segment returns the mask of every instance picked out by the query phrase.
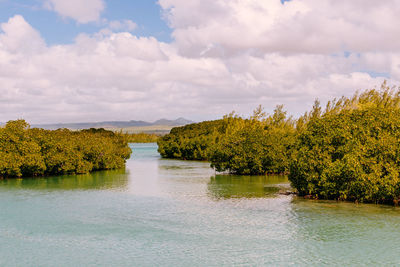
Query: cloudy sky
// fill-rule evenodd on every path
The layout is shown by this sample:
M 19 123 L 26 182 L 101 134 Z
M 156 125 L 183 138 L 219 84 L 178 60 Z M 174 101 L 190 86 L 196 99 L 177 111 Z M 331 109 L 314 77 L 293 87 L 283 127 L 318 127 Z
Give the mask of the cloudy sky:
M 214 119 L 235 110 L 244 115 L 249 114 L 258 104 L 262 104 L 267 112 L 271 112 L 276 104 L 284 104 L 290 113 L 297 115 L 310 108 L 316 97 L 322 101 L 343 95 L 351 95 L 357 90 L 377 87 L 386 79 L 392 85 L 400 85 L 400 0 L 293 0 L 289 1 L 271 0 L 95 0 L 0 0 L 0 121 L 23 118 L 32 123 L 76 122 L 112 120 L 150 120 L 184 117 L 194 120 Z

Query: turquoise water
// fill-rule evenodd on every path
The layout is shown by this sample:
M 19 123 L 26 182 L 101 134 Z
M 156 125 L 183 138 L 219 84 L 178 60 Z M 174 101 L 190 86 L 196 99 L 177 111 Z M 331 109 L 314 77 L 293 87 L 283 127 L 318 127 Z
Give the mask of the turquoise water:
M 304 200 L 291 196 L 281 195 L 277 192 L 288 190 L 287 178 L 278 176 L 262 177 L 246 177 L 223 175 L 216 175 L 207 163 L 159 159 L 155 144 L 138 144 L 133 146 L 134 154 L 127 164 L 126 170 L 99 172 L 88 175 L 0 181 L 0 266 L 350 266 L 400 266 L 400 232 L 400 210 L 394 207 Z

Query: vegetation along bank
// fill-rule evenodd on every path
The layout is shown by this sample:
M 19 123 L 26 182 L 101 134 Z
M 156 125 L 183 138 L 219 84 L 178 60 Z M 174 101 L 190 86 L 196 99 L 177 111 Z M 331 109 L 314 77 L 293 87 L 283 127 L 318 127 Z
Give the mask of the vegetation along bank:
M 250 118 L 243 118 L 232 113 L 219 120 L 198 123 L 172 129 L 171 133 L 157 140 L 161 157 L 191 160 L 208 160 L 216 170 L 239 174 L 250 174 L 287 173 L 292 185 L 300 194 L 322 199 L 335 199 L 379 203 L 397 203 L 400 197 L 400 90 L 389 87 L 384 83 L 380 89 L 373 89 L 358 93 L 351 97 L 344 97 L 330 101 L 323 110 L 317 100 L 312 110 L 297 119 L 288 116 L 282 106 L 277 106 L 273 114 L 266 117 L 259 106 Z
M 46 130 L 35 128 L 30 128 L 28 124 L 23 120 L 9 121 L 4 127 L 0 128 L 0 178 L 17 177 L 24 177 L 65 174 L 81 174 L 93 171 L 100 170 L 123 168 L 131 153 L 127 140 L 123 135 L 102 129 L 93 129 L 77 131 L 71 131 L 66 129 L 54 130 Z
M 131 143 L 153 143 L 157 142 L 160 137 L 161 136 L 156 134 L 142 133 L 136 133 L 134 134 L 127 133 L 123 134 L 128 142 Z

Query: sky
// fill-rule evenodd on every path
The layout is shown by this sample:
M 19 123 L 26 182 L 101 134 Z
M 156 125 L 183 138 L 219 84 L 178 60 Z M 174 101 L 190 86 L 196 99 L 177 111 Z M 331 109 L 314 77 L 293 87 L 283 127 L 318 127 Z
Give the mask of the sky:
M 171 119 L 182 117 L 197 121 L 219 118 L 233 110 L 242 115 L 249 115 L 260 103 L 269 114 L 277 104 L 284 104 L 289 113 L 297 116 L 310 109 L 316 97 L 322 102 L 345 95 L 349 96 L 360 90 L 380 87 L 384 79 L 392 86 L 400 85 L 400 16 L 400 1 L 394 0 L 290 0 L 158 0 L 0 0 L 0 122 L 22 118 L 31 123 L 83 122 L 113 120 L 142 120 L 153 121 L 163 117 Z

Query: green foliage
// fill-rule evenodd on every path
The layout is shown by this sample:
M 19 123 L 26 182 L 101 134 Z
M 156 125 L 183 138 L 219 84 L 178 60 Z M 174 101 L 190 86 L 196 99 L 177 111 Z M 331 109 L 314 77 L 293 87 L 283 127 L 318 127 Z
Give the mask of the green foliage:
M 190 125 L 173 129 L 170 134 L 159 140 L 159 151 L 163 157 L 173 158 L 209 160 L 216 170 L 239 174 L 289 173 L 289 180 L 300 195 L 310 195 L 317 198 L 346 200 L 381 203 L 393 202 L 398 203 L 400 199 L 400 91 L 388 87 L 385 82 L 380 90 L 368 90 L 349 98 L 345 97 L 328 102 L 325 109 L 321 108 L 319 101 L 315 101 L 313 109 L 296 120 L 287 117 L 282 106 L 277 106 L 273 114 L 267 117 L 259 106 L 252 117 L 245 119 L 231 114 L 220 120 Z
M 278 106 L 272 116 L 267 117 L 260 106 L 254 111 L 254 115 L 248 119 L 241 118 L 232 113 L 220 120 L 203 122 L 182 127 L 173 128 L 170 134 L 165 136 L 158 141 L 160 155 L 166 158 L 173 158 L 193 160 L 207 160 L 211 161 L 211 166 L 218 171 L 227 171 L 232 173 L 245 174 L 286 173 L 289 166 L 287 158 L 290 157 L 291 147 L 294 142 L 295 135 L 294 122 L 291 118 L 287 118 L 282 106 Z
M 273 115 L 267 117 L 260 107 L 256 109 L 253 116 L 249 119 L 237 119 L 232 122 L 225 121 L 228 126 L 225 134 L 221 135 L 218 143 L 216 143 L 210 151 L 210 157 L 211 165 L 218 171 L 227 171 L 231 173 L 253 175 L 271 173 L 287 173 L 289 166 L 289 158 L 291 157 L 292 147 L 295 141 L 295 133 L 294 122 L 291 118 L 287 118 L 286 114 L 283 110 L 283 106 L 277 106 Z M 229 120 L 228 117 L 223 120 Z
M 28 124 L 23 120 L 9 121 L 4 128 L 0 128 L 0 178 L 11 177 L 54 175 L 76 173 L 87 173 L 94 170 L 113 169 L 124 167 L 126 159 L 130 157 L 131 151 L 124 136 L 102 129 L 93 129 L 78 131 L 71 131 L 66 129 L 62 129 L 54 131 L 39 129 L 30 129 Z
M 400 91 L 388 87 L 385 82 L 380 90 L 368 90 L 349 98 L 345 97 L 328 102 L 324 111 L 317 99 L 311 111 L 306 113 L 295 121 L 287 115 L 282 106 L 278 106 L 272 115 L 266 116 L 261 107 L 256 108 L 252 117 L 245 119 L 231 114 L 220 120 L 195 124 L 176 128 L 159 140 L 159 151 L 163 157 L 172 158 L 209 160 L 216 171 L 243 174 L 289 173 L 289 180 L 300 195 L 310 195 L 317 198 L 346 200 L 381 203 L 393 202 L 398 203 L 400 198 Z
M 343 97 L 337 101 L 329 102 L 324 112 L 318 111 L 316 106 L 313 111 L 306 115 L 308 122 L 299 134 L 296 143 L 296 151 L 291 163 L 289 179 L 301 195 L 312 195 L 319 198 L 350 200 L 364 202 L 386 203 L 396 201 L 400 196 L 400 180 L 399 176 L 400 170 L 400 100 L 399 91 L 392 90 L 384 84 L 381 90 L 368 90 L 361 94 L 357 94 L 351 98 Z
M 207 121 L 173 128 L 169 134 L 162 137 L 158 140 L 158 150 L 162 157 L 167 158 L 172 158 L 188 160 L 207 160 L 209 157 L 209 150 L 219 139 L 222 133 L 224 133 L 227 126 L 227 122 L 223 120 L 218 120 L 214 121 Z
M 157 142 L 160 137 L 160 135 L 154 134 L 143 133 L 131 134 L 127 133 L 123 135 L 125 136 L 125 137 L 129 143 L 153 143 Z

